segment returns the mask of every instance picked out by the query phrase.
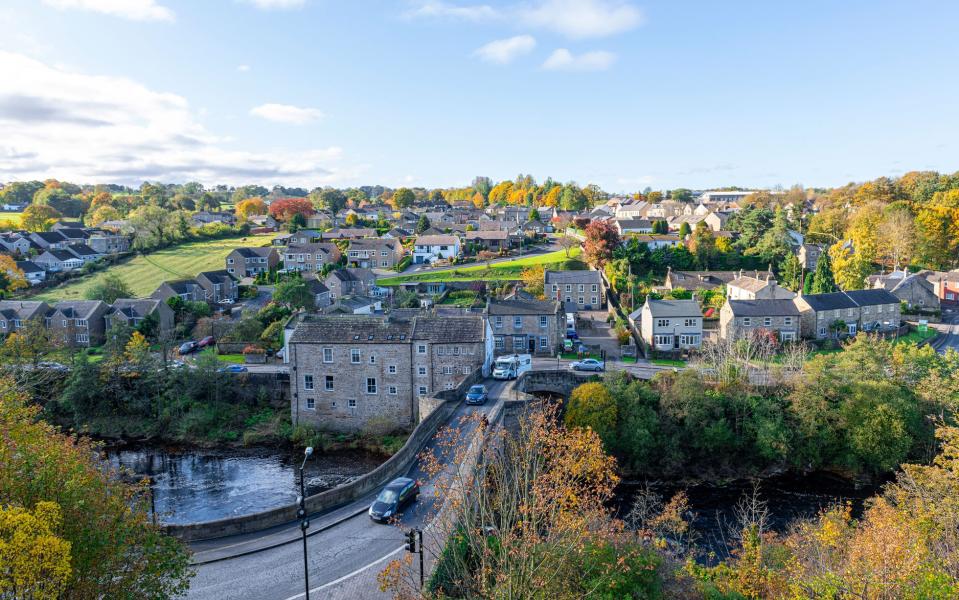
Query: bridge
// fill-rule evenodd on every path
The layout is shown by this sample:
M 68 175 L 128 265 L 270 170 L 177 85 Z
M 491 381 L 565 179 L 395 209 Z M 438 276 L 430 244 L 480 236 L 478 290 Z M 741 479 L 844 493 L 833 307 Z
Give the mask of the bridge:
M 593 376 L 601 374 L 567 370 L 532 370 L 525 373 L 517 380 L 515 388 L 517 392 L 526 394 L 545 393 L 560 395 L 568 398 L 574 389 L 578 386 L 589 381 Z

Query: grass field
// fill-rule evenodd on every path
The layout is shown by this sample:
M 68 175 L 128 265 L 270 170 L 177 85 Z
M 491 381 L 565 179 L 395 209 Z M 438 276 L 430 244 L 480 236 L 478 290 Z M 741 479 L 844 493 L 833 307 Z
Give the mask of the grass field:
M 19 228 L 21 225 L 21 218 L 23 214 L 22 212 L 0 212 L 0 226 L 5 226 L 15 228 Z
M 34 298 L 49 301 L 83 299 L 87 290 L 108 273 L 119 275 L 129 286 L 136 297 L 148 296 L 163 281 L 193 277 L 202 271 L 220 270 L 225 268 L 225 257 L 234 248 L 245 246 L 264 246 L 269 244 L 272 236 L 265 235 L 192 242 L 182 244 L 145 255 L 137 256 L 123 263 L 92 275 L 76 279 L 65 285 L 50 289 L 39 294 Z
M 586 266 L 577 259 L 581 252 L 579 248 L 573 248 L 570 253 L 570 259 L 566 259 L 566 251 L 560 250 L 543 254 L 529 256 L 499 263 L 494 263 L 489 267 L 483 264 L 438 271 L 391 277 L 379 279 L 377 283 L 383 286 L 397 285 L 407 282 L 428 282 L 518 279 L 523 269 L 532 266 L 542 265 L 549 269 L 559 270 L 582 269 Z

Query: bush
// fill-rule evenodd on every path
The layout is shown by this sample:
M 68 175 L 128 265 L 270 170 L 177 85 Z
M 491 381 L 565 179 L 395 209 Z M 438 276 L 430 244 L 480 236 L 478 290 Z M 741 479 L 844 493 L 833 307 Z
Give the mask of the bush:
M 565 417 L 565 426 L 570 427 L 577 427 L 590 428 L 597 433 L 608 447 L 611 443 L 616 430 L 617 416 L 617 407 L 616 402 L 603 384 L 594 382 L 589 382 L 581 385 L 574 389 L 570 397 Z

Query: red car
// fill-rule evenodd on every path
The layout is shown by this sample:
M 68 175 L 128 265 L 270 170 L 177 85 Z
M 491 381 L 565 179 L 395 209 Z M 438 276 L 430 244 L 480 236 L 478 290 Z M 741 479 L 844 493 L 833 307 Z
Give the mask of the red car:
M 206 336 L 200 340 L 197 346 L 199 348 L 204 348 L 213 345 L 215 341 L 213 336 Z

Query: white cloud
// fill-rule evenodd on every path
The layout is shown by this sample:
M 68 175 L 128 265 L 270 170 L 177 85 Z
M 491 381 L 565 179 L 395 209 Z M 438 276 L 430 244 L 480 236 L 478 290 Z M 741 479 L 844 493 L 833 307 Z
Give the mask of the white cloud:
M 625 32 L 639 26 L 643 20 L 643 16 L 639 9 L 624 0 L 542 0 L 532 5 L 524 7 L 518 10 L 522 20 L 531 26 L 536 26 L 556 32 L 575 39 L 603 37 Z
M 607 70 L 615 60 L 615 54 L 604 51 L 592 51 L 577 55 L 572 54 L 568 49 L 562 48 L 556 50 L 547 58 L 542 67 L 548 70 L 590 71 Z
M 240 72 L 249 72 L 251 68 L 249 65 L 243 64 L 241 64 L 237 66 L 236 70 Z
M 171 22 L 175 20 L 174 12 L 167 7 L 157 4 L 155 0 L 42 0 L 45 4 L 62 10 L 69 9 L 85 10 L 140 21 L 166 21 Z
M 353 180 L 364 166 L 341 166 L 342 149 L 334 146 L 301 150 L 284 148 L 253 151 L 237 148 L 229 138 L 211 133 L 200 122 L 186 99 L 174 94 L 155 91 L 135 81 L 117 77 L 88 75 L 50 65 L 21 54 L 0 51 L 0 107 L 0 172 L 8 180 L 59 178 L 80 183 L 108 182 L 138 184 L 146 179 L 168 181 L 197 180 L 206 183 L 253 183 L 313 186 Z
M 315 121 L 323 117 L 323 113 L 319 109 L 299 107 L 291 105 L 287 105 L 274 103 L 268 103 L 250 109 L 250 114 L 264 119 L 276 122 L 294 124 L 304 124 Z
M 419 3 L 404 14 L 408 18 L 449 18 L 474 21 L 497 19 L 500 15 L 497 10 L 487 4 L 471 5 L 456 4 L 440 0 L 428 0 Z
M 474 51 L 473 55 L 485 61 L 502 64 L 506 64 L 511 62 L 517 57 L 531 52 L 536 45 L 535 38 L 529 35 L 520 35 L 509 38 L 497 40 L 493 41 L 482 46 Z
M 242 0 L 245 2 L 253 5 L 262 10 L 269 10 L 280 9 L 278 10 L 301 8 L 306 4 L 305 0 Z

